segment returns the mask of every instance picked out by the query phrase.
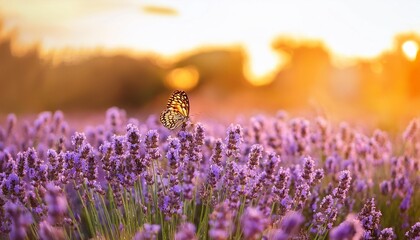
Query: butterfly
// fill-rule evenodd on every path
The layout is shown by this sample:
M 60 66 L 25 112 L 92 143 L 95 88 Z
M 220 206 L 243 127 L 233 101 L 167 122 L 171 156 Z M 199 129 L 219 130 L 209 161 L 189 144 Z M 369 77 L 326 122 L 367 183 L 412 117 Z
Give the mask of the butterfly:
M 163 125 L 167 128 L 171 130 L 175 129 L 181 126 L 185 122 L 189 119 L 189 100 L 187 94 L 183 91 L 177 90 L 172 93 L 169 99 L 167 105 L 167 109 L 162 112 L 160 116 L 160 120 Z

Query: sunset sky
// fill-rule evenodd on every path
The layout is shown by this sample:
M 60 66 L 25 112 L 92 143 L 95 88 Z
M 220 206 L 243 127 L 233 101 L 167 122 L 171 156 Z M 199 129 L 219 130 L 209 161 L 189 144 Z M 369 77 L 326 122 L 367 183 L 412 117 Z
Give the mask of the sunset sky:
M 132 49 L 142 52 L 151 52 L 168 56 L 205 46 L 243 46 L 251 56 L 255 73 L 266 71 L 277 57 L 270 49 L 271 41 L 278 36 L 288 36 L 321 40 L 338 56 L 349 57 L 372 57 L 391 47 L 394 35 L 403 32 L 420 32 L 420 3 L 415 0 L 399 1 L 383 0 L 365 1 L 361 0 L 343 1 L 324 0 L 318 1 L 246 1 L 242 0 L 218 1 L 204 0 L 200 1 L 172 0 L 135 1 L 131 0 L 114 1 L 84 0 L 65 0 L 61 1 L 45 0 L 26 1 L 20 0 L 0 0 L 0 15 L 6 28 L 18 30 L 19 41 L 23 43 L 39 42 L 44 51 L 60 48 L 117 48 Z

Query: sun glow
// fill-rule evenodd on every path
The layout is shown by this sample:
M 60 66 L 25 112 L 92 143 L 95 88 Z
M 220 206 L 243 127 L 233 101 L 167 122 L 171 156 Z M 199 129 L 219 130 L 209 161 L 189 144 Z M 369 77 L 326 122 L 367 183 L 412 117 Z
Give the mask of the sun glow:
M 404 42 L 402 46 L 402 49 L 404 54 L 408 60 L 413 61 L 416 59 L 418 53 L 419 47 L 418 43 L 412 40 L 407 40 L 409 41 Z
M 251 84 L 258 86 L 266 85 L 270 83 L 274 80 L 275 74 L 282 62 L 279 55 L 269 48 L 269 46 L 256 44 L 254 45 L 249 45 L 246 49 L 248 58 L 245 67 L 244 71 L 245 75 Z
M 193 88 L 198 84 L 199 78 L 199 74 L 196 68 L 192 66 L 187 66 L 189 67 L 176 68 L 169 72 L 165 79 L 165 84 L 171 88 L 174 89 L 189 90 Z

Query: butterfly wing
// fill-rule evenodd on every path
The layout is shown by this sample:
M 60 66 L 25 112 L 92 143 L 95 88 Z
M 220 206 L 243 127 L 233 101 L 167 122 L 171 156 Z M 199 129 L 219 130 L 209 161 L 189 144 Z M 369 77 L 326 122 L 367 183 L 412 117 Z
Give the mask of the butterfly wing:
M 160 120 L 163 125 L 167 128 L 171 130 L 175 129 L 179 127 L 186 121 L 187 121 L 188 117 L 186 117 L 178 111 L 170 109 L 166 109 L 161 113 Z
M 189 116 L 189 100 L 187 94 L 183 91 L 178 90 L 173 92 L 168 101 L 167 105 L 167 109 L 162 112 L 160 118 L 161 123 L 167 128 L 172 130 L 179 127 L 188 120 Z
M 187 96 L 186 92 L 178 90 L 174 92 L 169 99 L 167 105 L 167 109 L 174 110 L 172 111 L 177 111 L 184 116 L 188 118 L 189 116 L 189 111 L 190 109 L 188 96 Z

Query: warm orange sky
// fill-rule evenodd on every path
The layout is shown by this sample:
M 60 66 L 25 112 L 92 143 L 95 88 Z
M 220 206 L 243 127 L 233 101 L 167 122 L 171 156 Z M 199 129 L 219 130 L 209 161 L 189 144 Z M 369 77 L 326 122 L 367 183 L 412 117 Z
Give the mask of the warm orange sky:
M 254 73 L 262 73 L 278 63 L 277 57 L 270 49 L 270 44 L 276 36 L 285 35 L 298 38 L 302 37 L 321 40 L 339 56 L 350 56 L 373 57 L 391 46 L 394 35 L 403 32 L 420 32 L 420 2 L 415 0 L 398 1 L 384 0 L 365 1 L 361 0 L 343 1 L 326 0 L 312 1 L 280 1 L 249 1 L 243 0 L 219 1 L 203 0 L 199 1 L 173 0 L 134 1 L 130 0 L 110 1 L 86 0 L 33 0 L 29 2 L 22 0 L 0 0 L 0 11 L 7 29 L 17 29 L 19 33 L 19 41 L 25 43 L 40 42 L 44 51 L 65 47 L 78 48 L 123 48 L 146 52 L 152 52 L 168 56 L 203 46 L 228 45 L 243 46 L 250 54 Z

